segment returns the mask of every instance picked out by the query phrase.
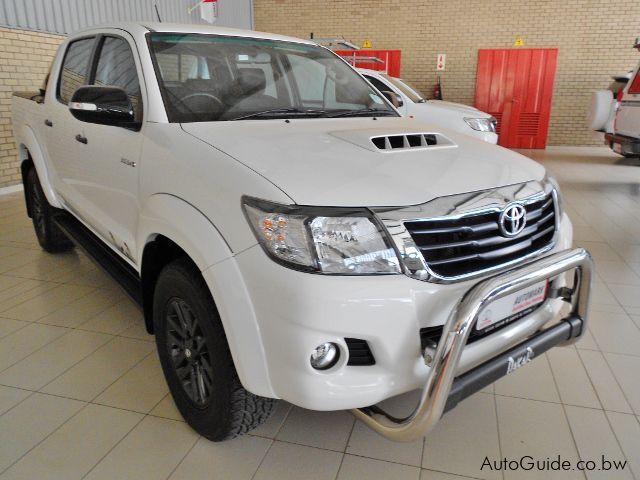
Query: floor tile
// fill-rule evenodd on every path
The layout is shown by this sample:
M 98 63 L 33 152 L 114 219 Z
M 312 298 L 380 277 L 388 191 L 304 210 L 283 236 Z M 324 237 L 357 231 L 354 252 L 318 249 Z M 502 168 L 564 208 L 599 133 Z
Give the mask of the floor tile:
M 53 432 L 83 407 L 84 403 L 68 399 L 35 393 L 0 417 L 0 430 L 3 440 L 0 444 L 0 473 Z
M 149 413 L 151 415 L 180 421 L 184 421 L 173 400 L 171 394 L 167 394 Z M 254 434 L 255 430 L 250 433 Z
M 299 480 L 313 475 L 313 480 L 332 480 L 336 477 L 343 454 L 336 452 L 276 441 L 271 447 L 255 475 L 253 480 Z
M 243 436 L 230 441 L 215 443 L 201 437 L 169 478 L 169 480 L 189 480 L 204 479 L 227 480 L 251 480 L 272 443 L 272 440 L 250 436 Z
M 16 320 L 1 318 L 0 316 L 0 339 L 16 331 L 29 325 L 29 322 L 25 322 Z
M 451 474 L 429 470 L 422 469 L 421 473 L 420 480 L 465 480 L 473 477 L 467 477 Z
M 196 433 L 183 422 L 147 416 L 105 457 L 97 464 L 85 478 L 89 480 L 109 480 L 127 478 L 133 478 L 153 480 L 163 480 L 167 478 L 195 443 L 198 437 Z
M 35 390 L 39 389 L 110 340 L 111 336 L 94 332 L 73 330 L 55 340 L 31 355 L 0 373 L 0 384 Z
M 80 480 L 140 421 L 142 415 L 127 411 L 89 404 L 77 414 L 4 473 L 2 480 L 16 479 L 61 480 Z
M 577 446 L 580 458 L 585 461 L 600 461 L 603 456 L 610 461 L 619 461 L 625 459 L 604 412 L 599 410 L 570 406 L 565 407 L 566 412 L 570 427 Z M 609 478 L 634 480 L 629 467 L 621 471 L 587 471 L 586 475 L 588 480 L 608 479 Z M 599 439 L 595 443 L 594 439 Z
M 518 459 L 524 456 L 543 459 L 547 457 L 555 458 L 559 455 L 564 459 L 575 462 L 579 459 L 569 426 L 565 417 L 562 405 L 524 399 L 496 396 L 501 450 L 502 457 L 509 459 Z M 539 477 L 547 479 L 555 478 L 562 479 L 570 478 L 583 479 L 583 475 L 577 471 L 563 472 L 546 471 Z M 534 477 L 530 473 L 520 470 L 505 472 L 505 480 Z
M 562 348 L 555 348 L 547 352 L 547 354 L 556 384 L 562 403 L 593 408 L 602 408 L 601 404 L 576 349 Z
M 599 350 L 599 348 L 593 337 L 593 336 L 589 329 L 587 329 L 586 333 L 582 335 L 580 339 L 575 343 L 575 347 L 578 349 L 595 350 Z
M 595 389 L 602 406 L 606 410 L 627 413 L 633 413 L 633 412 L 605 359 L 602 353 L 598 351 L 579 350 L 579 354 L 592 383 Z
M 0 292 L 0 313 L 11 309 L 40 296 L 41 295 L 59 286 L 59 284 L 50 282 L 43 282 L 30 280 L 26 280 L 5 291 Z
M 479 470 L 485 457 L 500 458 L 500 451 L 495 401 L 494 396 L 490 394 L 477 394 L 460 403 L 454 410 L 447 413 L 426 437 L 422 462 L 422 467 L 433 470 L 480 478 L 495 479 L 501 478 L 501 473 Z
M 640 295 L 638 295 L 638 285 L 629 285 L 614 283 L 608 283 L 609 288 L 618 301 L 625 307 L 640 307 Z
M 418 480 L 420 475 L 420 470 L 419 468 L 355 456 L 347 454 L 344 458 L 338 475 L 337 480 L 386 480 L 390 479 L 399 480 Z
M 74 301 L 70 301 L 67 305 L 39 319 L 39 323 L 75 328 L 97 315 L 122 298 L 122 294 L 112 289 L 98 289 Z
M 127 338 L 115 337 L 51 382 L 42 389 L 43 392 L 89 401 L 94 398 L 154 350 L 155 346 L 147 342 Z M 97 335 L 92 332 L 85 332 L 89 334 Z
M 324 412 L 312 411 L 293 407 L 276 438 L 283 441 L 343 452 L 352 430 L 355 419 L 348 411 Z
M 0 372 L 14 364 L 51 342 L 69 332 L 66 328 L 35 324 L 31 324 L 1 339 L 0 340 Z
M 2 312 L 3 317 L 27 321 L 35 321 L 63 307 L 68 303 L 91 292 L 95 288 L 91 287 L 72 285 L 59 285 L 51 289 L 14 307 Z
M 640 331 L 628 315 L 624 314 L 616 314 L 593 311 L 590 318 L 589 329 L 600 349 L 605 352 L 627 354 L 640 356 Z
M 630 356 L 606 353 L 605 356 L 607 362 L 614 374 L 624 393 L 626 398 L 636 415 L 640 415 L 640 381 L 638 381 L 640 369 L 640 357 L 634 357 Z
M 168 392 L 168 388 L 161 369 L 156 352 L 149 355 L 109 387 L 94 400 L 97 403 L 144 413 L 147 413 L 161 401 Z
M 640 478 L 640 420 L 633 422 L 634 416 L 615 412 L 606 412 L 606 414 L 620 446 L 626 458 L 629 463 L 629 467 L 637 479 Z
M 121 301 L 107 308 L 86 322 L 80 325 L 80 328 L 104 333 L 117 334 L 133 326 L 137 323 L 145 324 L 141 310 L 131 300 L 123 298 Z
M 0 386 L 0 416 L 8 410 L 18 404 L 31 394 L 32 392 L 25 390 L 13 388 L 12 387 Z
M 495 394 L 537 400 L 555 402 L 559 402 L 560 398 L 546 357 L 541 356 L 514 372 L 502 378 L 495 383 Z
M 598 275 L 607 283 L 633 285 L 640 286 L 640 276 L 624 262 L 620 261 L 599 261 L 596 266 Z
M 407 443 L 401 443 L 389 440 L 375 432 L 361 422 L 356 421 L 352 434 L 349 440 L 346 452 L 355 455 L 420 467 L 424 441 L 422 439 Z M 382 403 L 382 407 L 395 416 L 405 415 L 412 411 L 418 400 L 417 391 L 412 393 L 393 398 Z

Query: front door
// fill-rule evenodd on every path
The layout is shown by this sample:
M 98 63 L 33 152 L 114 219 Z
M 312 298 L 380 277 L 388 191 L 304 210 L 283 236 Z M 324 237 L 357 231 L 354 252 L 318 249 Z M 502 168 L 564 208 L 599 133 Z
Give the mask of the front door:
M 85 208 L 88 212 L 90 222 L 96 231 L 131 261 L 136 258 L 135 238 L 139 208 L 138 201 L 138 190 L 139 166 L 143 135 L 139 130 L 142 125 L 143 109 L 139 70 L 140 66 L 134 55 L 135 47 L 131 39 L 123 37 L 119 34 L 106 33 L 99 39 L 91 82 L 93 85 L 120 87 L 127 93 L 133 105 L 139 127 L 133 128 L 83 123 L 83 128 L 87 143 L 85 147 L 88 154 L 81 161 L 82 167 L 79 172 L 81 196 L 85 202 Z
M 558 49 L 554 48 L 513 48 L 511 49 L 480 49 L 478 55 L 475 101 L 475 107 L 494 116 L 498 121 L 499 144 L 505 147 L 542 149 L 546 146 Z

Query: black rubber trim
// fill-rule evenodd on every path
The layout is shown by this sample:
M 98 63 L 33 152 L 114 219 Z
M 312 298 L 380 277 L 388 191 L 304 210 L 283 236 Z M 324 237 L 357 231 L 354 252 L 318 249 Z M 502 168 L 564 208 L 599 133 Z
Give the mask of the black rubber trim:
M 640 139 L 623 135 L 618 134 L 614 134 L 607 133 L 605 136 L 605 140 L 611 142 L 625 144 L 640 145 Z
M 582 328 L 583 320 L 576 316 L 572 316 L 565 319 L 558 324 L 543 331 L 513 348 L 475 368 L 455 379 L 445 407 L 445 412 L 451 410 L 461 401 L 506 375 L 510 358 L 518 358 L 526 355 L 529 348 L 534 351 L 534 359 L 553 347 L 560 343 L 580 335 Z
M 61 211 L 56 213 L 53 218 L 54 222 L 59 226 L 62 231 L 100 267 L 109 274 L 138 305 L 142 306 L 142 295 L 141 280 L 138 272 L 126 262 L 100 239 L 68 212 Z

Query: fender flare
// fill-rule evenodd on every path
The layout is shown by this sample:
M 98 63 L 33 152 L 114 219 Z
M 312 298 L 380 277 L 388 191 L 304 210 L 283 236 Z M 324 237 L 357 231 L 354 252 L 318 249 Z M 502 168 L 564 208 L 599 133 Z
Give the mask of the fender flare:
M 200 210 L 181 198 L 170 194 L 153 194 L 142 207 L 138 228 L 137 245 L 141 246 L 137 252 L 137 263 L 141 268 L 145 247 L 159 235 L 166 237 L 183 250 L 201 271 L 218 309 L 238 376 L 246 389 L 257 395 L 274 397 L 269 378 L 261 335 L 250 298 L 233 252 L 222 235 L 215 226 Z
M 21 166 L 28 158 L 23 149 L 27 151 L 32 161 L 37 173 L 43 190 L 50 205 L 57 208 L 62 208 L 62 205 L 57 196 L 53 188 L 49 173 L 40 144 L 34 132 L 31 127 L 24 125 L 16 136 L 19 140 L 19 153 Z

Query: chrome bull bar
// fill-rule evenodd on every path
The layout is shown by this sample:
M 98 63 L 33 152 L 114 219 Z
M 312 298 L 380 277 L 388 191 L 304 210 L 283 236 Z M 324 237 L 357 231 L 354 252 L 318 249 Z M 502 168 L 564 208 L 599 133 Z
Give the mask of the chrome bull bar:
M 487 304 L 547 279 L 551 279 L 565 272 L 575 270 L 574 283 L 572 288 L 565 287 L 552 292 L 552 296 L 561 298 L 571 304 L 571 313 L 557 325 L 543 332 L 535 334 L 514 348 L 505 352 L 497 352 L 496 357 L 503 357 L 511 352 L 529 351 L 528 342 L 543 347 L 537 355 L 559 343 L 575 342 L 586 330 L 589 306 L 593 262 L 589 253 L 581 247 L 573 250 L 567 250 L 548 256 L 519 268 L 500 274 L 480 282 L 468 291 L 450 314 L 435 352 L 424 351 L 423 357 L 430 370 L 419 403 L 412 413 L 404 418 L 395 418 L 377 406 L 351 410 L 355 417 L 383 436 L 396 441 L 414 441 L 429 432 L 453 403 L 450 399 L 460 360 L 470 334 L 480 313 Z M 507 365 L 500 369 L 500 374 L 496 375 L 496 365 L 490 360 L 474 370 L 486 368 L 493 381 L 507 373 Z

